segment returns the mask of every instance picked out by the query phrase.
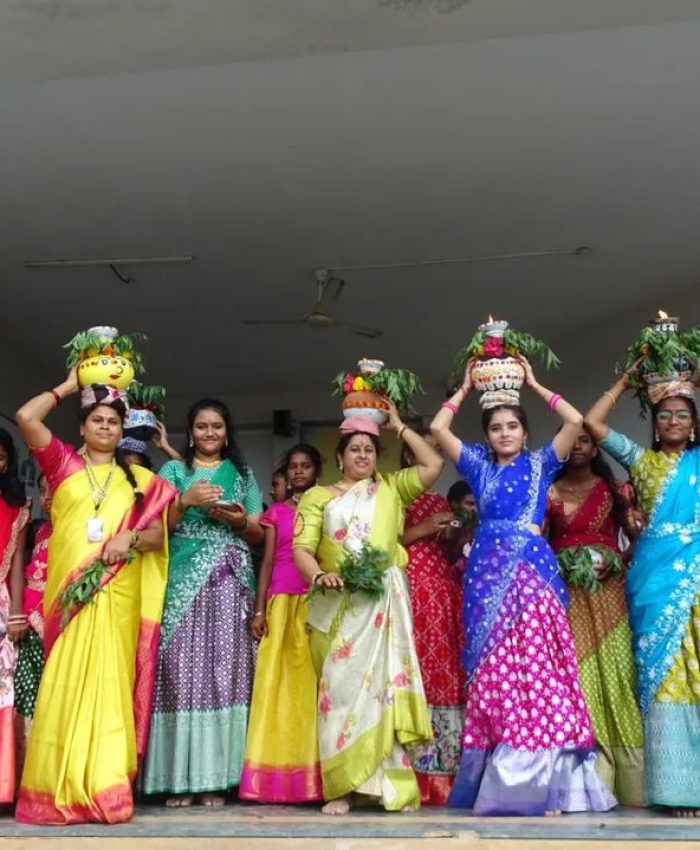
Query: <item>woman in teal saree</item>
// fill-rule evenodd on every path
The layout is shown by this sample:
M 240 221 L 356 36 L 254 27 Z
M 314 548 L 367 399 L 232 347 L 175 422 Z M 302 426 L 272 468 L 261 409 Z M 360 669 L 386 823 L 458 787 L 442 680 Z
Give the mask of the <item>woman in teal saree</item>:
M 181 492 L 175 504 L 179 519 L 171 534 L 169 572 L 163 617 L 148 752 L 143 771 L 143 790 L 147 793 L 171 793 L 167 806 L 191 806 L 196 793 L 199 802 L 210 807 L 224 804 L 222 793 L 240 782 L 254 669 L 256 643 L 247 631 L 255 601 L 255 582 L 250 547 L 263 539 L 258 517 L 261 512 L 260 490 L 233 439 L 229 411 L 220 401 L 204 399 L 192 406 L 189 415 L 189 443 L 183 460 L 168 461 L 159 473 Z
M 646 526 L 638 539 L 626 582 L 630 622 L 638 677 L 639 699 L 645 726 L 645 781 L 647 804 L 671 808 L 676 816 L 700 816 L 700 448 L 695 441 L 699 431 L 692 385 L 676 381 L 669 384 L 653 406 L 654 444 L 649 450 L 609 428 L 604 420 L 629 383 L 626 374 L 598 400 L 585 419 L 601 446 L 629 471 Z

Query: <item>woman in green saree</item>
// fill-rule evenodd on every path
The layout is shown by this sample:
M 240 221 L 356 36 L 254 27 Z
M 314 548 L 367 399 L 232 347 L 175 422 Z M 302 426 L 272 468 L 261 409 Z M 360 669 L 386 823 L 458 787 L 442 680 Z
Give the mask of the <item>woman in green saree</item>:
M 422 437 L 402 423 L 392 404 L 388 425 L 410 447 L 417 465 L 384 476 L 376 470 L 379 429 L 372 421 L 359 417 L 344 420 L 336 453 L 342 478 L 331 487 L 317 486 L 306 492 L 299 505 L 295 525 L 294 550 L 295 564 L 312 585 L 324 590 L 310 600 L 308 618 L 312 658 L 319 678 L 319 747 L 325 804 L 323 813 L 338 815 L 349 811 L 352 792 L 378 799 L 386 810 L 412 810 L 419 807 L 420 796 L 416 779 L 404 747 L 432 740 L 433 734 L 414 644 L 408 588 L 404 572 L 408 555 L 398 542 L 403 529 L 404 508 L 437 479 L 442 467 L 441 459 Z M 369 546 L 385 554 L 386 562 L 381 599 L 374 600 L 363 594 L 344 592 L 339 567 L 348 555 L 359 556 Z

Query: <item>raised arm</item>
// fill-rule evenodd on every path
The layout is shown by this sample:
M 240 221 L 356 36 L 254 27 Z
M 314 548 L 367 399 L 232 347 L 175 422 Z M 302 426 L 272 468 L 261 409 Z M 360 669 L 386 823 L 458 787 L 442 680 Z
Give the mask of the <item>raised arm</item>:
M 619 399 L 629 387 L 629 372 L 625 372 L 608 390 L 604 391 L 600 397 L 589 410 L 585 417 L 585 425 L 595 440 L 600 441 L 608 435 L 609 428 L 606 422 L 607 418 Z
M 51 441 L 53 432 L 44 424 L 44 420 L 52 410 L 60 404 L 63 399 L 78 392 L 77 367 L 73 367 L 69 372 L 65 381 L 52 390 L 44 391 L 27 402 L 16 412 L 16 421 L 24 439 L 30 448 L 45 448 Z
M 472 387 L 470 372 L 472 363 L 471 359 L 466 368 L 463 384 L 448 401 L 443 403 L 430 425 L 430 431 L 448 458 L 455 463 L 459 460 L 462 445 L 461 440 L 452 433 L 451 426 L 461 404 Z
M 546 388 L 536 380 L 531 365 L 526 359 L 521 357 L 521 361 L 525 370 L 526 383 L 534 393 L 540 397 L 548 406 L 552 410 L 561 418 L 563 425 L 552 441 L 553 447 L 557 456 L 561 460 L 566 460 L 577 438 L 583 423 L 583 416 L 577 409 L 567 402 L 558 394 Z
M 385 398 L 389 407 L 389 418 L 385 428 L 396 431 L 397 437 L 405 442 L 415 459 L 414 465 L 417 469 L 420 480 L 424 488 L 429 488 L 439 476 L 444 464 L 443 460 L 424 438 L 404 423 L 400 418 L 394 404 Z
M 170 459 L 177 460 L 182 460 L 182 457 L 178 451 L 170 444 L 167 430 L 165 424 L 160 421 L 156 421 L 156 430 L 151 439 L 155 446 L 166 454 Z

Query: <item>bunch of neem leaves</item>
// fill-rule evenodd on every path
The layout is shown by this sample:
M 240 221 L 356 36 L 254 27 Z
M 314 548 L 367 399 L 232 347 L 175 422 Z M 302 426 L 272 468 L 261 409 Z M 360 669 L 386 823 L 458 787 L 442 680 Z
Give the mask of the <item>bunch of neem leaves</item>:
M 103 577 L 107 574 L 114 575 L 112 568 L 101 558 L 97 558 L 93 563 L 83 568 L 78 575 L 65 589 L 59 596 L 62 612 L 61 627 L 65 628 L 73 610 L 81 608 L 90 601 L 97 592 L 101 592 Z M 134 550 L 130 549 L 125 562 L 130 563 L 134 557 Z
M 490 337 L 482 330 L 478 330 L 467 345 L 458 351 L 453 363 L 451 378 L 452 384 L 456 385 L 461 382 L 468 361 L 475 357 L 516 357 L 520 354 L 529 360 L 535 358 L 539 358 L 547 369 L 558 366 L 561 362 L 554 352 L 541 340 L 532 335 L 509 327 L 505 331 L 502 338 Z
M 366 543 L 357 555 L 348 553 L 339 566 L 338 571 L 344 582 L 343 590 L 349 593 L 362 593 L 371 600 L 376 601 L 382 598 L 384 591 L 384 574 L 389 564 L 389 559 L 387 553 Z M 316 585 L 311 590 L 307 598 L 311 599 L 320 593 L 325 593 L 325 588 Z
M 83 331 L 78 333 L 67 343 L 63 347 L 69 350 L 66 362 L 67 368 L 71 368 L 86 358 L 102 355 L 123 357 L 132 363 L 135 373 L 140 375 L 144 370 L 143 357 L 136 349 L 136 344 L 145 341 L 146 337 L 142 334 L 121 335 L 112 341 L 107 341 L 97 333 L 87 331 Z
M 128 389 L 128 395 L 130 406 L 136 408 L 146 409 L 154 413 L 159 421 L 163 421 L 165 413 L 163 403 L 166 393 L 165 388 L 160 386 L 147 386 L 137 381 L 133 381 Z
M 424 393 L 420 380 L 416 374 L 408 370 L 383 368 L 375 374 L 355 376 L 346 372 L 339 372 L 332 381 L 334 395 L 345 395 L 353 391 L 368 390 L 386 397 L 395 404 L 397 408 L 410 413 L 415 413 L 410 400 L 416 395 Z
M 683 332 L 658 330 L 650 325 L 641 330 L 636 340 L 627 348 L 624 369 L 629 369 L 640 360 L 638 367 L 629 373 L 629 383 L 640 403 L 643 415 L 651 406 L 644 374 L 649 373 L 671 376 L 684 360 L 694 370 L 700 362 L 700 327 L 694 327 Z

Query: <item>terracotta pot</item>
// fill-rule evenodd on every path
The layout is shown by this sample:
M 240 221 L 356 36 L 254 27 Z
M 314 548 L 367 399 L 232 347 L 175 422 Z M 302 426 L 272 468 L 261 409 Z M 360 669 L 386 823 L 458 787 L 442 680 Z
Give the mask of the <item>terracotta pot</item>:
M 363 390 L 361 391 L 354 391 L 345 396 L 342 405 L 343 414 L 344 418 L 350 418 L 356 416 L 367 418 L 379 424 L 385 423 L 388 419 L 388 408 L 386 403 L 380 395 L 370 391 Z
M 514 390 L 519 391 L 524 383 L 525 373 L 523 366 L 518 360 L 512 357 L 480 359 L 473 364 L 470 375 L 475 389 L 480 392 L 503 390 Z

